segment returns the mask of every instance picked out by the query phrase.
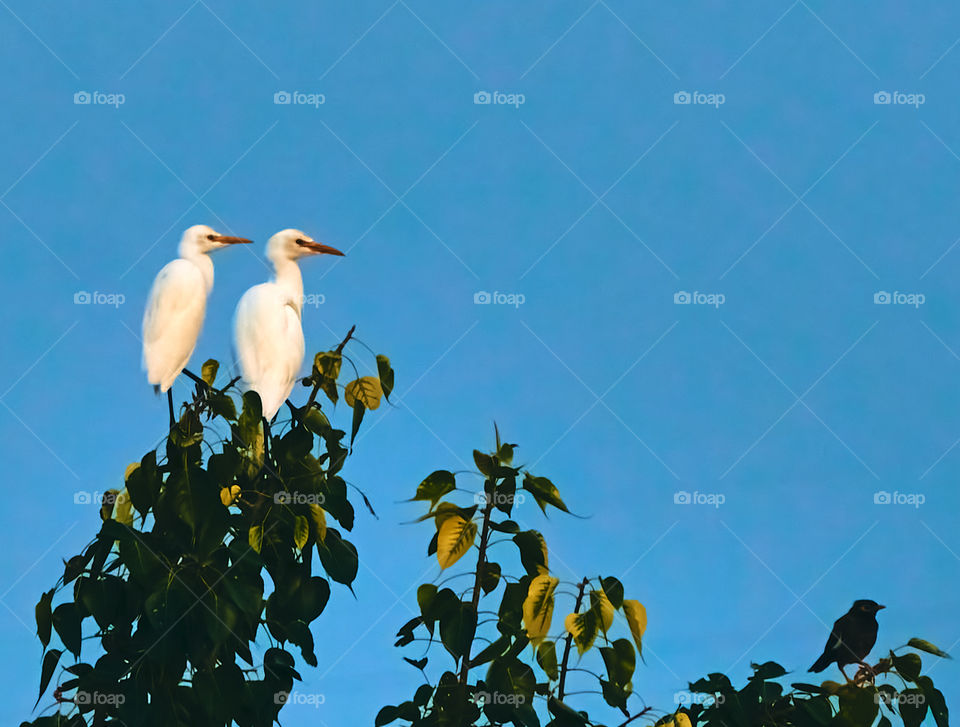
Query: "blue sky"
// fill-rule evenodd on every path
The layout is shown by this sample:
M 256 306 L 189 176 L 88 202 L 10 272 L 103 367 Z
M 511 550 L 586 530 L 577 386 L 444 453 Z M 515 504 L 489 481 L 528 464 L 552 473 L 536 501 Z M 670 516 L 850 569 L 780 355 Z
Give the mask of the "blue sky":
M 958 651 L 960 540 L 956 525 L 960 424 L 959 218 L 960 112 L 954 82 L 960 69 L 960 9 L 939 3 L 779 1 L 746 5 L 559 0 L 545 9 L 497 0 L 444 7 L 418 0 L 259 4 L 204 0 L 130 5 L 5 1 L 0 8 L 3 113 L 0 117 L 0 236 L 4 247 L 0 425 L 8 494 L 0 516 L 7 555 L 0 575 L 1 631 L 9 658 L 1 666 L 4 722 L 26 718 L 35 699 L 41 655 L 31 616 L 38 596 L 98 528 L 96 508 L 75 504 L 75 493 L 107 490 L 161 437 L 167 410 L 143 379 L 137 335 L 148 284 L 175 252 L 181 230 L 197 222 L 256 239 L 256 247 L 217 255 L 217 277 L 196 359 L 231 359 L 230 318 L 241 293 L 268 275 L 261 248 L 271 233 L 291 225 L 349 253 L 342 260 L 305 262 L 306 290 L 325 301 L 304 311 L 308 350 L 327 349 L 354 323 L 362 340 L 392 357 L 397 374 L 396 406 L 372 415 L 346 474 L 374 500 L 380 520 L 361 514 L 353 537 L 362 557 L 356 600 L 339 588 L 316 630 L 320 667 L 304 670 L 303 693 L 324 695 L 322 706 L 290 706 L 285 724 L 371 724 L 378 707 L 410 697 L 418 679 L 391 639 L 416 603 L 411 586 L 439 575 L 425 553 L 429 531 L 400 523 L 420 513 L 403 501 L 430 470 L 464 468 L 475 446 L 492 446 L 493 420 L 535 472 L 552 478 L 581 520 L 555 515 L 546 523 L 531 502 L 518 517 L 546 534 L 557 575 L 622 574 L 627 593 L 649 607 L 647 659 L 633 682 L 646 703 L 668 710 L 687 681 L 720 669 L 742 682 L 752 661 L 778 660 L 803 681 L 833 622 L 858 597 L 884 602 L 877 654 L 917 635 Z M 960 699 L 956 664 L 945 661 L 930 672 L 955 707 Z M 724 496 L 721 506 L 676 504 L 679 492 Z M 875 504 L 875 493 L 912 497 L 923 505 Z M 275 93 L 296 91 L 318 103 L 274 104 Z M 114 296 L 76 305 L 80 291 Z M 482 291 L 503 294 L 487 305 L 474 303 Z

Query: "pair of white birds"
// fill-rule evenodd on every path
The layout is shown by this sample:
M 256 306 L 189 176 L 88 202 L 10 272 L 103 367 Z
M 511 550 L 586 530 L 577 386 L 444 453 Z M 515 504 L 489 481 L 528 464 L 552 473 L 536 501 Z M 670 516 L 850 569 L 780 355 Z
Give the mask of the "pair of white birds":
M 343 256 L 339 250 L 317 242 L 299 230 L 287 229 L 274 234 L 267 243 L 266 254 L 276 270 L 273 281 L 252 287 L 243 295 L 236 309 L 234 338 L 244 389 L 256 391 L 261 396 L 264 417 L 270 421 L 289 396 L 300 373 L 305 353 L 305 341 L 302 327 L 303 283 L 298 260 L 306 256 L 324 254 Z M 206 225 L 197 225 L 185 230 L 179 246 L 179 258 L 168 263 L 158 274 L 151 289 L 143 320 L 143 362 L 149 382 L 167 393 L 191 358 L 204 322 L 207 299 L 214 284 L 214 266 L 209 254 L 234 244 L 249 244 L 252 240 L 219 234 Z

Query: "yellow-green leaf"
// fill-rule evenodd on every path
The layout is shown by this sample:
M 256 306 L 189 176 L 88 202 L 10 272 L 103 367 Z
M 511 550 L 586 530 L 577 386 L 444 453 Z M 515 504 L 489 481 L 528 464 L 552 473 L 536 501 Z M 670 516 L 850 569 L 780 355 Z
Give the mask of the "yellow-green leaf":
M 114 514 L 113 518 L 119 522 L 129 526 L 133 524 L 132 504 L 128 491 L 125 489 L 117 495 L 114 507 Z
M 263 529 L 261 525 L 254 525 L 249 529 L 248 536 L 248 542 L 251 548 L 258 553 L 261 552 L 263 536 Z
M 645 607 L 638 600 L 624 600 L 622 609 L 627 621 L 632 635 L 637 648 L 638 654 L 642 654 L 642 638 L 647 626 L 647 615 Z
M 233 485 L 227 489 L 227 487 L 221 488 L 220 497 L 222 504 L 226 507 L 233 505 L 240 495 L 241 489 L 239 485 Z
M 612 625 L 614 617 L 614 608 L 606 594 L 603 590 L 593 590 L 590 595 L 592 607 L 596 612 L 598 617 L 598 625 L 605 635 Z
M 451 566 L 465 554 L 473 544 L 477 531 L 477 526 L 475 522 L 466 520 L 460 515 L 456 515 L 446 518 L 438 530 L 437 548 L 437 556 L 441 568 L 445 569 Z
M 598 617 L 595 610 L 591 609 L 579 614 L 573 612 L 565 618 L 565 630 L 572 635 L 580 656 L 590 649 L 594 642 L 598 633 Z
M 551 624 L 554 607 L 554 591 L 559 583 L 559 579 L 546 575 L 539 575 L 532 580 L 528 589 L 528 593 L 522 608 L 524 625 L 531 645 L 537 646 L 548 635 Z
M 327 529 L 327 523 L 324 510 L 318 504 L 309 504 L 311 519 L 313 523 L 316 540 L 319 542 L 325 541 Z
M 349 407 L 353 408 L 357 401 L 361 402 L 365 408 L 372 411 L 379 407 L 383 392 L 379 378 L 370 376 L 366 376 L 355 380 L 346 385 L 344 392 L 345 401 Z
M 219 362 L 211 358 L 202 365 L 201 373 L 201 377 L 203 381 L 212 387 L 217 375 L 219 368 Z
M 309 538 L 309 525 L 307 519 L 302 516 L 296 516 L 294 524 L 294 541 L 297 548 L 300 549 L 304 548 Z
M 681 711 L 676 713 L 674 717 L 674 722 L 677 727 L 692 727 L 691 721 L 687 714 Z

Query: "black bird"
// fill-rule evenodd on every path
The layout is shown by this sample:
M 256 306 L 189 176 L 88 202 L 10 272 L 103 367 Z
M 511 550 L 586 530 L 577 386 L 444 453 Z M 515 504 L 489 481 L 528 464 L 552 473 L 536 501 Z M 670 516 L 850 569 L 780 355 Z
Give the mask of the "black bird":
M 849 664 L 865 664 L 864 660 L 875 644 L 878 632 L 877 612 L 886 607 L 871 600 L 856 600 L 849 611 L 835 622 L 823 653 L 810 668 L 809 672 L 821 672 L 835 661 L 847 680 L 851 681 L 842 667 Z

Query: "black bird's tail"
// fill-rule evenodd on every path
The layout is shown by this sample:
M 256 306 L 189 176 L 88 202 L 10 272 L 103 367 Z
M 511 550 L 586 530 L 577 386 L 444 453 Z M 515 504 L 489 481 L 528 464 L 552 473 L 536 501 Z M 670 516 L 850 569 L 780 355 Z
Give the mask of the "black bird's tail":
M 825 652 L 816 661 L 810 668 L 808 672 L 823 672 L 835 659 L 829 654 Z

